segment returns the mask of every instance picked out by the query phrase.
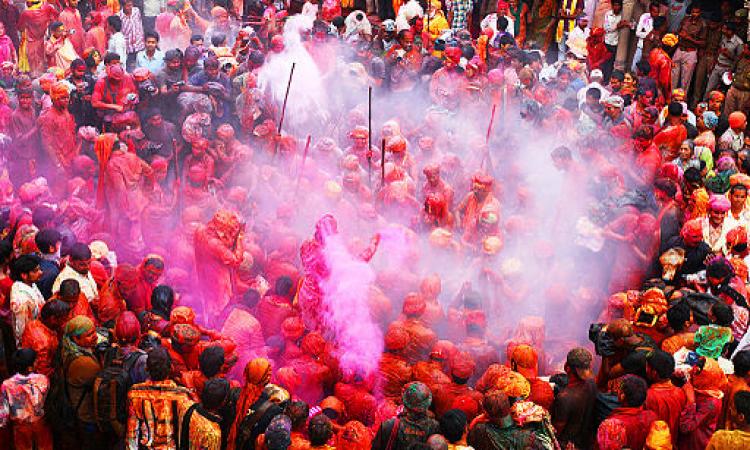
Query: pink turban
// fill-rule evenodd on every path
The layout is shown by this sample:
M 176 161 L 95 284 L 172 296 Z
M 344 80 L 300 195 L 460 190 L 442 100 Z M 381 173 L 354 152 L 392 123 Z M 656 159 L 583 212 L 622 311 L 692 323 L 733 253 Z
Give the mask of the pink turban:
M 717 212 L 725 212 L 729 210 L 731 206 L 730 202 L 725 196 L 713 195 L 709 200 L 708 207 L 709 205 L 709 210 Z

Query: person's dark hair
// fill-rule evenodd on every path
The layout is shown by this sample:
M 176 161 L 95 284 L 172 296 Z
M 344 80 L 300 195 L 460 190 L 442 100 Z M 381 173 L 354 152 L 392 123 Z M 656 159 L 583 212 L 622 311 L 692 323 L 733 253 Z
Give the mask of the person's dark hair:
M 114 15 L 107 17 L 107 22 L 110 27 L 116 31 L 114 32 L 120 32 L 122 28 L 122 22 L 120 17 L 115 15 Z
M 77 299 L 81 292 L 80 285 L 78 281 L 74 279 L 65 279 L 60 285 L 59 295 L 63 299 Z
M 675 362 L 672 355 L 664 351 L 656 349 L 652 352 L 647 361 L 648 367 L 655 371 L 660 380 L 664 380 L 670 378 L 674 372 L 675 368 Z
M 151 297 L 152 313 L 158 315 L 164 319 L 169 320 L 174 301 L 174 291 L 170 286 L 164 285 L 158 285 L 152 292 Z
M 701 9 L 700 6 L 694 3 L 692 3 L 688 6 L 687 11 L 688 15 L 689 14 L 693 12 L 695 8 Z
M 657 189 L 667 194 L 669 198 L 674 198 L 677 192 L 677 188 L 676 184 L 672 180 L 665 178 L 660 178 L 654 181 L 654 185 L 655 189 Z
M 21 281 L 21 275 L 30 273 L 38 267 L 39 267 L 41 260 L 38 256 L 31 254 L 22 255 L 10 263 L 10 272 L 11 278 L 15 281 Z
M 494 389 L 485 394 L 482 404 L 484 411 L 486 412 L 490 419 L 497 419 L 505 417 L 510 413 L 510 403 L 506 394 L 502 391 L 498 389 Z
M 195 41 L 200 41 L 204 40 L 204 36 L 200 34 L 193 34 L 190 39 L 190 44 L 193 45 Z
M 70 250 L 70 256 L 71 260 L 80 261 L 90 260 L 92 258 L 92 254 L 90 248 L 84 243 L 79 242 L 74 244 L 73 244 Z
M 685 323 L 690 320 L 691 312 L 690 308 L 685 302 L 681 302 L 674 305 L 668 309 L 666 314 L 669 325 L 673 331 L 678 332 L 684 331 Z
M 742 350 L 735 355 L 732 359 L 732 361 L 734 368 L 734 372 L 735 376 L 742 377 L 746 377 L 750 371 L 750 350 Z
M 26 373 L 32 370 L 35 363 L 37 357 L 37 353 L 33 349 L 29 348 L 20 348 L 16 350 L 13 356 L 13 360 L 14 366 L 16 371 L 20 373 Z
M 652 140 L 654 135 L 652 127 L 647 125 L 641 125 L 633 134 L 633 139 L 641 139 Z
M 11 243 L 7 240 L 3 239 L 4 240 L 0 240 L 0 265 L 8 264 L 13 253 L 13 247 Z
M 274 288 L 274 292 L 279 296 L 285 297 L 289 297 L 291 293 L 292 289 L 294 285 L 293 281 L 290 277 L 286 276 L 280 276 L 276 281 Z
M 736 24 L 732 22 L 725 22 L 723 25 L 733 33 L 736 34 L 738 28 Z
M 240 302 L 240 304 L 250 309 L 255 308 L 260 300 L 260 295 L 257 291 L 253 289 L 249 289 L 243 296 Z
M 662 16 L 658 16 L 654 18 L 653 19 L 653 27 L 656 31 L 657 30 L 663 27 L 663 26 L 667 24 L 667 22 L 666 17 Z
M 598 101 L 601 99 L 601 91 L 597 88 L 593 87 L 588 89 L 587 88 L 586 95 L 587 97 L 591 97 Z
M 103 56 L 103 61 L 104 65 L 108 65 L 115 61 L 120 61 L 120 55 L 116 53 L 112 52 L 108 52 Z M 109 16 L 112 17 L 117 17 L 115 16 Z
M 209 410 L 214 411 L 220 408 L 225 402 L 228 396 L 230 390 L 230 386 L 227 380 L 219 378 L 214 378 L 207 381 L 204 386 L 201 396 L 201 403 L 203 407 Z
M 151 38 L 155 39 L 157 42 L 157 44 L 160 40 L 160 35 L 155 31 L 146 31 L 144 35 L 144 40 Z
M 200 354 L 198 359 L 200 370 L 207 378 L 211 378 L 215 376 L 220 372 L 225 360 L 225 354 L 224 349 L 220 346 L 216 345 L 207 348 Z
M 644 59 L 641 59 L 636 65 L 637 70 L 642 73 L 645 74 L 649 74 L 651 69 L 650 63 Z M 654 22 L 656 22 L 656 18 L 657 19 L 661 17 L 654 18 Z
M 502 47 L 507 45 L 512 46 L 516 45 L 515 44 L 515 40 L 508 34 L 502 34 L 498 39 L 498 46 Z M 521 52 L 523 54 L 519 59 L 524 63 L 526 59 L 526 55 Z
M 296 430 L 302 429 L 306 423 L 309 415 L 309 407 L 307 403 L 300 400 L 292 401 L 287 405 L 285 412 L 290 418 L 292 422 L 292 428 Z
M 744 416 L 746 424 L 750 424 L 750 391 L 741 390 L 734 395 L 734 403 L 736 412 Z
M 53 32 L 64 25 L 63 22 L 59 21 L 54 21 L 49 25 L 48 29 L 50 33 Z
M 748 192 L 747 188 L 745 185 L 741 184 L 736 184 L 730 188 L 730 194 L 734 194 L 737 191 L 743 191 L 746 193 Z
M 467 423 L 467 416 L 461 409 L 453 409 L 446 412 L 439 420 L 441 434 L 447 439 L 449 443 L 455 443 L 461 439 L 466 429 Z
M 167 61 L 171 61 L 177 59 L 182 60 L 183 56 L 181 50 L 177 49 L 169 49 L 165 54 L 164 60 Z
M 150 266 L 155 268 L 159 270 L 163 270 L 164 268 L 164 262 L 161 258 L 155 257 L 150 257 L 145 260 L 144 263 L 145 266 Z
M 667 111 L 669 116 L 676 117 L 681 117 L 683 113 L 683 105 L 678 102 L 671 102 L 668 106 Z
M 220 65 L 219 60 L 215 57 L 208 57 L 204 62 L 204 69 L 218 69 Z
M 624 81 L 624 72 L 620 70 L 615 70 L 611 73 L 610 78 L 611 79 L 613 78 L 621 82 Z
M 551 154 L 552 158 L 561 159 L 571 160 L 572 158 L 572 153 L 570 149 L 566 146 L 562 145 L 564 146 L 559 146 L 554 149 L 553 150 Z
M 340 16 L 337 16 L 332 19 L 331 23 L 334 27 L 339 28 L 345 25 L 345 21 L 344 17 Z
M 217 47 L 221 46 L 225 44 L 227 39 L 226 35 L 223 33 L 216 33 L 211 36 L 211 45 L 215 47 Z
M 310 442 L 313 446 L 319 446 L 323 445 L 331 438 L 333 431 L 331 420 L 324 414 L 319 414 L 310 419 L 308 426 L 308 434 Z
M 508 27 L 509 23 L 506 17 L 498 15 L 496 25 L 497 30 L 501 32 L 505 32 L 505 31 Z
M 51 318 L 61 318 L 67 316 L 71 308 L 69 304 L 63 301 L 59 300 L 50 300 L 45 303 L 42 307 L 40 313 L 40 317 L 43 322 L 47 321 Z
M 264 63 L 265 59 L 265 55 L 261 51 L 257 50 L 251 50 L 248 56 L 248 62 L 252 63 L 255 66 L 260 66 Z
M 700 170 L 694 167 L 690 167 L 686 169 L 683 175 L 684 180 L 688 183 L 699 183 L 702 181 L 702 177 L 700 173 Z
M 733 323 L 734 319 L 734 313 L 729 305 L 722 303 L 715 303 L 711 308 L 711 312 L 716 320 L 716 324 L 720 326 L 727 327 Z
M 621 391 L 624 397 L 624 402 L 626 407 L 640 407 L 645 401 L 648 388 L 647 382 L 641 377 L 634 375 L 625 375 L 621 380 Z
M 134 2 L 134 0 L 120 0 L 119 2 L 122 9 L 128 3 L 130 3 L 132 5 Z
M 148 353 L 146 364 L 146 371 L 148 372 L 149 376 L 152 381 L 164 381 L 169 377 L 171 370 L 171 358 L 167 350 L 162 347 L 156 347 Z
M 62 241 L 61 233 L 55 229 L 50 228 L 40 230 L 35 237 L 35 242 L 37 247 L 42 254 L 53 254 L 56 250 L 57 244 Z
M 49 207 L 44 205 L 39 206 L 35 207 L 32 213 L 32 221 L 33 225 L 39 229 L 47 228 L 51 224 L 57 219 L 57 215 L 53 209 Z

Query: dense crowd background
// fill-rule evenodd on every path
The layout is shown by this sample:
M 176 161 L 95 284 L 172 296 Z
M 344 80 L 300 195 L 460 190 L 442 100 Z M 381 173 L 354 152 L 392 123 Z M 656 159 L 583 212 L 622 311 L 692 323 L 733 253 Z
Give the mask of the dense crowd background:
M 0 449 L 302 449 L 454 450 L 519 449 L 750 449 L 750 345 L 748 301 L 750 152 L 750 56 L 747 9 L 739 1 L 660 0 L 446 0 L 288 0 L 84 0 L 0 1 Z

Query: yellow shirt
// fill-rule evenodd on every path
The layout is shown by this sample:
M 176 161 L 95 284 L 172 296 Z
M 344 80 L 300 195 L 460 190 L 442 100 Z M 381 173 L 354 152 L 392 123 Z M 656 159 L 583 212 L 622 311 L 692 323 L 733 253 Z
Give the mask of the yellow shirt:
M 728 450 L 745 449 L 750 448 L 750 433 L 738 430 L 735 431 L 719 430 L 714 433 L 709 442 L 706 450 Z

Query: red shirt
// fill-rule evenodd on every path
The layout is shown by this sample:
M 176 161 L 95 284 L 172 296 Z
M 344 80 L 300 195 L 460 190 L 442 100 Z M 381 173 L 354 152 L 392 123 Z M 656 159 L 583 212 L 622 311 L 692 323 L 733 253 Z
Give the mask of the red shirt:
M 681 411 L 685 408 L 687 401 L 686 396 L 682 389 L 675 386 L 669 380 L 653 384 L 648 391 L 646 400 L 644 404 L 644 409 L 655 412 L 659 420 L 665 421 L 669 426 L 673 444 L 676 444 L 679 431 L 679 421 Z
M 104 77 L 98 80 L 95 85 L 91 100 L 92 102 L 99 101 L 110 104 L 125 105 L 127 94 L 132 93 L 137 94 L 137 90 L 134 85 L 132 80 L 129 75 L 123 78 L 123 80 L 116 84 L 111 81 L 108 77 Z
M 645 410 L 641 407 L 623 407 L 615 409 L 609 417 L 611 419 L 618 419 L 623 423 L 627 432 L 627 447 L 632 450 L 641 450 L 644 446 L 652 423 L 658 419 L 657 415 L 653 411 Z
M 659 169 L 662 163 L 662 158 L 658 147 L 653 143 L 645 150 L 637 154 L 635 162 L 636 163 L 637 171 L 646 176 L 644 178 L 649 185 L 654 180 Z

